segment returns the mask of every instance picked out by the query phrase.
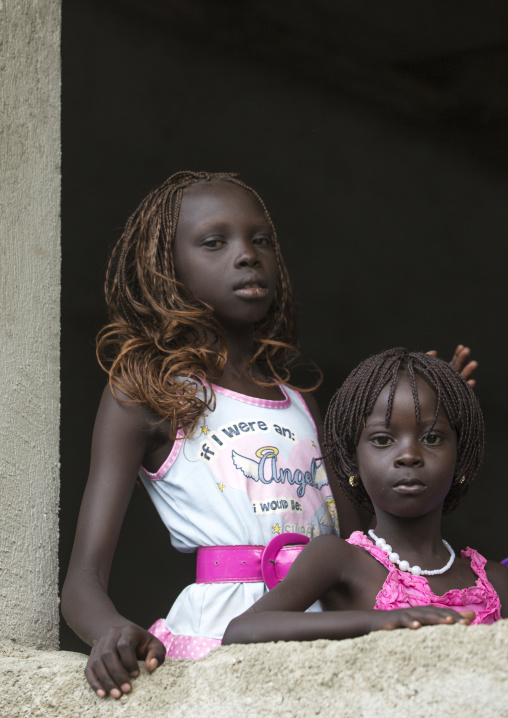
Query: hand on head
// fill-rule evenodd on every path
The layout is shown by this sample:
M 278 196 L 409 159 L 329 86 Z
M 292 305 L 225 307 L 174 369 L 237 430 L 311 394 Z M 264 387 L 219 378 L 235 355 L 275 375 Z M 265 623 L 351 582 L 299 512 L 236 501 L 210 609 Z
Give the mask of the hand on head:
M 477 381 L 471 377 L 478 367 L 478 362 L 474 360 L 470 362 L 471 349 L 459 343 L 456 348 L 450 364 L 463 378 L 473 389 Z M 427 353 L 433 356 L 437 356 L 436 350 L 432 350 Z

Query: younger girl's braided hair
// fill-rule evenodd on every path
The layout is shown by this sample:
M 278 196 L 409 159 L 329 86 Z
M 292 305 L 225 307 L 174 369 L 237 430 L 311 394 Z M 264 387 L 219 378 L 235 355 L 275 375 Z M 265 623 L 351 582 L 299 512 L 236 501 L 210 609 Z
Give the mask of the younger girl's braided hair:
M 274 226 L 263 201 L 257 193 L 234 174 L 183 171 L 172 175 L 144 199 L 129 219 L 122 235 L 112 250 L 105 282 L 105 293 L 111 322 L 99 332 L 97 339 L 97 355 L 101 366 L 108 373 L 111 391 L 120 390 L 131 400 L 146 405 L 159 417 L 170 421 L 172 439 L 181 425 L 188 436 L 192 434 L 205 410 L 214 408 L 215 395 L 208 383 L 221 375 L 226 361 L 227 347 L 223 331 L 213 314 L 213 308 L 195 297 L 176 279 L 173 255 L 173 248 L 184 189 L 198 182 L 229 182 L 244 188 L 256 197 L 270 225 L 273 236 L 273 246 L 279 271 L 274 300 L 267 314 L 256 327 L 255 338 L 257 345 L 249 370 L 252 379 L 259 384 L 264 384 L 251 373 L 255 364 L 262 367 L 266 374 L 279 382 L 289 383 L 289 366 L 296 355 L 297 327 L 295 306 L 288 274 L 281 255 Z
M 407 372 L 412 390 L 417 424 L 421 420 L 416 381 L 416 375 L 420 376 L 432 387 L 436 394 L 435 422 L 442 409 L 457 435 L 457 450 L 456 477 L 444 503 L 443 513 L 450 513 L 463 499 L 481 464 L 484 450 L 484 426 L 483 417 L 479 403 L 472 389 L 456 370 L 443 360 L 428 354 L 419 352 L 409 352 L 403 348 L 394 348 L 368 358 L 355 368 L 331 400 L 325 420 L 325 450 L 334 471 L 347 497 L 356 505 L 374 514 L 373 505 L 361 482 L 355 487 L 350 486 L 347 478 L 359 472 L 355 462 L 355 453 L 366 418 L 371 414 L 376 400 L 385 386 L 390 385 L 386 416 L 386 427 L 389 426 L 395 390 L 401 372 Z

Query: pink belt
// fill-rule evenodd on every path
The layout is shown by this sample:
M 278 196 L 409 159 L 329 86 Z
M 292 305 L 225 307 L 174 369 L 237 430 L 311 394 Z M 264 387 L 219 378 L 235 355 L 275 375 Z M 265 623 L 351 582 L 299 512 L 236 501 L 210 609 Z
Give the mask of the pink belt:
M 196 583 L 249 582 L 264 582 L 270 590 L 283 580 L 296 557 L 309 541 L 309 537 L 294 533 L 284 533 L 276 536 L 266 546 L 247 545 L 225 546 L 207 546 L 198 548 L 197 556 Z

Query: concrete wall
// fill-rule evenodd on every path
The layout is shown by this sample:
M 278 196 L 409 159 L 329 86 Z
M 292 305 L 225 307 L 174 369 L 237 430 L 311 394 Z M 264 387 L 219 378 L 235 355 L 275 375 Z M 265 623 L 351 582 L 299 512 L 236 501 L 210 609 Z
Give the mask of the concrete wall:
M 82 718 L 187 718 L 192 715 L 213 718 L 301 718 L 309 716 L 332 716 L 336 718 L 455 718 L 459 716 L 480 716 L 484 718 L 506 718 L 508 714 L 506 697 L 508 690 L 508 621 L 502 621 L 492 626 L 432 626 L 416 630 L 379 631 L 353 640 L 227 646 L 216 649 L 208 656 L 198 661 L 169 659 L 150 676 L 141 664 L 141 676 L 134 681 L 133 692 L 116 701 L 112 698 L 100 699 L 89 688 L 83 673 L 86 657 L 77 653 L 37 651 L 0 641 L 0 715 L 4 718 L 58 718 L 70 716 Z
M 60 135 L 59 120 L 60 98 L 60 0 L 23 1 L 3 0 L 0 4 L 1 79 L 2 115 L 0 125 L 0 247 L 0 366 L 0 600 L 0 636 L 41 648 L 58 648 L 57 556 L 59 469 L 59 414 L 60 180 Z

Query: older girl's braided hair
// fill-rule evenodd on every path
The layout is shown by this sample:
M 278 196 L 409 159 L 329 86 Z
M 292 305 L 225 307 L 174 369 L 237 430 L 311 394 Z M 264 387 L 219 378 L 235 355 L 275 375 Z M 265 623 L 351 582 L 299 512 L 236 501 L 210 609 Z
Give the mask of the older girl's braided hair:
M 386 416 L 386 427 L 389 426 L 395 390 L 401 371 L 407 371 L 414 400 L 416 419 L 420 423 L 420 411 L 416 381 L 416 375 L 421 376 L 434 390 L 437 398 L 434 419 L 434 424 L 442 408 L 457 436 L 457 454 L 456 477 L 444 503 L 443 512 L 448 513 L 455 509 L 465 495 L 481 464 L 484 450 L 484 426 L 483 417 L 479 403 L 472 389 L 456 370 L 443 360 L 425 353 L 409 352 L 403 348 L 394 348 L 373 356 L 362 362 L 349 376 L 331 400 L 325 420 L 325 451 L 344 492 L 354 504 L 373 513 L 373 505 L 361 482 L 355 487 L 349 486 L 348 477 L 359 472 L 355 462 L 355 452 L 366 419 L 371 413 L 378 397 L 384 387 L 390 385 Z
M 146 405 L 158 416 L 169 421 L 173 439 L 179 426 L 183 426 L 187 435 L 191 435 L 205 410 L 214 410 L 215 395 L 208 383 L 221 375 L 226 361 L 227 347 L 223 331 L 213 314 L 213 308 L 194 297 L 176 278 L 172 252 L 184 189 L 198 182 L 230 182 L 252 193 L 261 205 L 273 233 L 273 245 L 278 267 L 278 280 L 274 300 L 266 316 L 257 325 L 255 335 L 257 346 L 249 368 L 250 377 L 259 384 L 264 383 L 252 375 L 255 364 L 278 382 L 289 383 L 291 363 L 296 356 L 297 326 L 295 306 L 288 274 L 281 255 L 274 226 L 263 201 L 257 193 L 234 174 L 183 171 L 174 174 L 148 195 L 128 220 L 124 232 L 112 250 L 105 281 L 105 294 L 111 322 L 99 332 L 97 339 L 97 354 L 101 367 L 108 373 L 111 391 L 120 390 L 131 400 Z

